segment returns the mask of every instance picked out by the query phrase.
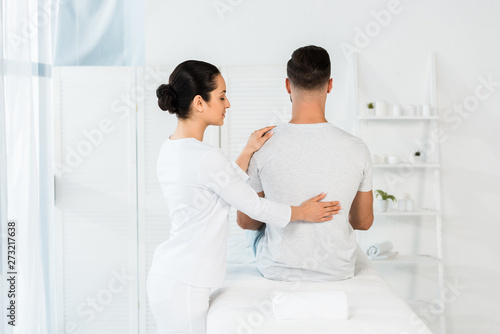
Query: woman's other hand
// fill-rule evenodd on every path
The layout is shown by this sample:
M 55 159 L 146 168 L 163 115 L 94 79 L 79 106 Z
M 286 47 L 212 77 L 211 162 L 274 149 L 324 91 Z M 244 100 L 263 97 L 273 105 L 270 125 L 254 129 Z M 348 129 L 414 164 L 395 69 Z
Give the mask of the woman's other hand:
M 322 222 L 332 220 L 334 215 L 339 214 L 341 209 L 340 202 L 338 201 L 320 202 L 327 194 L 321 194 L 303 202 L 300 207 L 292 207 L 292 220 L 302 220 L 310 222 Z

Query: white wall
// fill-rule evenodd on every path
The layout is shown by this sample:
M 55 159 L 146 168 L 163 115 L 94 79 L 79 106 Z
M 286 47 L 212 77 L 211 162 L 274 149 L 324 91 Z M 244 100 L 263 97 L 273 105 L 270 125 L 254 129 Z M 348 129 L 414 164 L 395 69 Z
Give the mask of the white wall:
M 417 1 L 398 1 L 399 12 L 391 16 L 391 21 L 360 50 L 360 87 L 374 98 L 399 99 L 416 104 L 424 95 L 422 79 L 428 52 L 434 50 L 437 56 L 438 101 L 441 113 L 448 114 L 443 124 L 447 136 L 442 145 L 445 266 L 447 280 L 459 283 L 456 299 L 450 292 L 447 307 L 448 333 L 498 333 L 500 325 L 497 313 L 500 308 L 500 261 L 497 256 L 500 252 L 500 220 L 497 213 L 500 202 L 500 115 L 497 109 L 500 104 L 500 44 L 498 40 L 500 9 L 500 1 L 429 0 Z M 284 65 L 295 48 L 312 43 L 325 47 L 331 54 L 335 86 L 328 103 L 328 119 L 349 130 L 352 118 L 348 95 L 349 65 L 341 49 L 343 43 L 353 44 L 357 29 L 363 29 L 374 20 L 371 12 L 389 8 L 389 1 L 291 0 L 270 1 L 258 0 L 184 1 L 148 0 L 146 12 L 146 57 L 148 65 L 174 65 L 185 59 L 203 59 L 219 66 L 238 65 Z M 481 83 L 480 77 L 498 82 L 489 92 Z M 232 10 L 221 13 L 223 20 L 214 7 L 225 3 Z M 463 108 L 460 114 L 455 106 L 459 106 L 479 100 L 479 106 Z M 473 98 L 476 93 L 482 98 L 478 100 Z M 228 87 L 229 99 L 232 90 Z

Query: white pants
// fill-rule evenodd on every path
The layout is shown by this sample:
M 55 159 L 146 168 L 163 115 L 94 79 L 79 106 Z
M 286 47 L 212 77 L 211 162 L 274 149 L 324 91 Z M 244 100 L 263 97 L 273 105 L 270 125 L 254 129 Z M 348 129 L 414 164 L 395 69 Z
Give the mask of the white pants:
M 210 288 L 204 288 L 191 286 L 160 275 L 149 273 L 147 281 L 147 293 L 151 310 L 157 322 L 157 334 L 206 334 L 206 321 L 209 304 Z

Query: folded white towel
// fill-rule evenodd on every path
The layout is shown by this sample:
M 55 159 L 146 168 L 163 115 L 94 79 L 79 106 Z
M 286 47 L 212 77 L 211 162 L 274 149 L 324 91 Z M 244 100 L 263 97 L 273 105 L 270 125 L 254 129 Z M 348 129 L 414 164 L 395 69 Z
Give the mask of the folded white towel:
M 342 291 L 333 291 L 323 290 L 321 291 L 272 291 L 272 301 L 274 317 L 278 319 L 301 319 L 322 318 L 342 320 L 348 320 L 349 309 L 346 292 Z
M 385 241 L 381 243 L 374 244 L 367 248 L 366 254 L 370 257 L 374 257 L 382 255 L 389 252 L 393 249 L 393 244 L 389 241 Z

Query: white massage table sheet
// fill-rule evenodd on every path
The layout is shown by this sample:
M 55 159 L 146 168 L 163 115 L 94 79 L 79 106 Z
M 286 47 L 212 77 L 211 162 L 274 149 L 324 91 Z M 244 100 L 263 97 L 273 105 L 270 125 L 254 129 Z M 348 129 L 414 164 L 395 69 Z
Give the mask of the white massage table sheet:
M 255 267 L 255 261 L 250 247 L 244 238 L 234 237 L 229 239 L 228 254 L 228 262 L 224 284 L 211 294 L 207 325 L 207 334 L 269 334 L 284 333 L 288 334 L 325 333 L 362 333 L 401 334 L 417 333 L 421 334 L 432 333 L 421 323 L 416 323 L 414 313 L 408 305 L 396 295 L 388 284 L 375 269 L 370 261 L 358 247 L 358 259 L 356 265 L 356 274 L 354 278 L 335 282 L 285 282 L 265 279 Z M 302 320 L 283 320 L 272 318 L 271 294 L 273 290 L 294 291 L 341 290 L 346 292 L 349 305 L 349 320 L 310 319 Z

